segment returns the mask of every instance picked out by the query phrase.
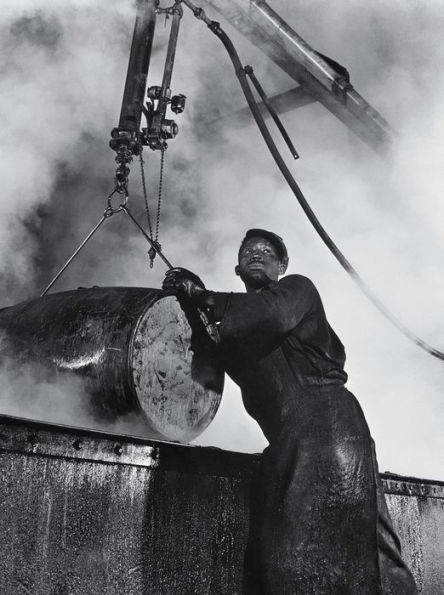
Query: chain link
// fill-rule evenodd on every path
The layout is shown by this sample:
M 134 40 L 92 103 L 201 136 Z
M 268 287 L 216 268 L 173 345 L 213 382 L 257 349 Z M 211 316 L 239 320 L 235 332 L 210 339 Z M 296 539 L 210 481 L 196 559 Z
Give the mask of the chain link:
M 129 196 L 128 192 L 127 187 L 123 185 L 119 187 L 116 186 L 114 190 L 108 195 L 107 200 L 107 206 L 104 212 L 104 216 L 108 217 L 120 211 L 127 205 Z M 115 195 L 119 195 L 119 204 L 114 207 L 112 203 L 112 200 Z
M 161 154 L 160 169 L 159 180 L 158 197 L 155 230 L 153 235 L 152 223 L 146 187 L 143 163 L 142 157 L 140 163 L 141 163 L 142 185 L 143 191 L 148 224 L 150 234 L 155 244 L 161 248 L 159 241 L 158 243 L 160 223 L 163 186 L 164 174 L 165 152 L 165 148 L 161 147 Z M 150 260 L 150 268 L 153 268 L 156 251 L 152 246 L 148 251 L 148 255 Z
M 141 177 L 143 193 L 144 200 L 146 213 L 149 232 L 151 238 L 153 235 L 151 218 L 149 206 L 146 186 L 146 182 L 143 156 L 141 151 L 139 155 L 140 164 L 141 172 Z
M 157 210 L 156 227 L 155 236 L 155 240 L 158 241 L 160 221 L 161 207 L 162 197 L 163 185 L 164 171 L 165 149 L 163 146 L 161 149 L 160 173 L 159 180 L 158 201 Z

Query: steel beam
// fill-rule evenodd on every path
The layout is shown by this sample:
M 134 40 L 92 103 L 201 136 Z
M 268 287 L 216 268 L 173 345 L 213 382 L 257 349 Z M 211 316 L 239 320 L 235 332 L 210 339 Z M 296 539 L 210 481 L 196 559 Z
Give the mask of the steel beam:
M 394 132 L 388 123 L 352 86 L 343 72 L 339 72 L 312 48 L 263 0 L 206 0 L 208 15 L 212 19 L 211 9 L 218 11 L 226 20 L 302 86 L 305 91 L 324 106 L 363 140 L 375 150 L 384 152 L 394 136 Z
M 301 86 L 295 88 L 268 98 L 269 101 L 277 114 L 284 114 L 294 109 L 302 107 L 316 101 L 313 97 L 306 92 Z M 246 123 L 250 117 L 252 123 L 253 120 L 250 109 L 246 107 L 212 119 L 209 118 L 204 120 L 205 128 L 210 125 L 213 129 L 224 125 L 228 122 L 233 126 L 238 126 Z M 270 117 L 270 114 L 263 102 L 259 102 L 258 105 L 263 117 L 266 118 Z

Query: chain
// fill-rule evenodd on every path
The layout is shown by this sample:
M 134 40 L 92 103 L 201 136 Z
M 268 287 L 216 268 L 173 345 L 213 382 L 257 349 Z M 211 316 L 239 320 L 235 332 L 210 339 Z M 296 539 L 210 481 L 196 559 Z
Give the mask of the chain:
M 150 236 L 153 237 L 152 225 L 149 206 L 146 185 L 146 181 L 144 167 L 144 162 L 142 154 L 142 150 L 139 155 L 141 174 L 142 185 L 145 207 L 146 213 L 149 232 Z
M 156 245 L 158 245 L 160 249 L 161 247 L 158 241 L 159 235 L 160 220 L 161 214 L 162 194 L 163 188 L 164 170 L 165 152 L 165 148 L 161 147 L 161 153 L 160 170 L 159 181 L 158 198 L 155 231 L 153 236 L 152 230 L 151 219 L 149 213 L 148 201 L 145 193 L 145 202 L 147 211 L 147 215 L 149 219 L 149 225 L 150 233 Z M 153 268 L 154 263 L 154 259 L 156 255 L 156 251 L 152 246 L 148 252 L 149 257 L 150 261 L 150 268 Z
M 160 218 L 161 211 L 162 193 L 163 189 L 164 169 L 165 151 L 165 147 L 162 147 L 161 150 L 160 173 L 159 179 L 158 202 L 157 211 L 156 226 L 155 239 L 157 242 L 159 234 Z
M 128 166 L 132 160 L 132 151 L 126 146 L 122 145 L 119 149 L 116 156 L 115 161 L 119 164 L 116 170 L 115 179 L 115 192 L 118 192 L 120 194 L 128 194 L 127 187 L 128 189 L 128 178 L 130 171 Z

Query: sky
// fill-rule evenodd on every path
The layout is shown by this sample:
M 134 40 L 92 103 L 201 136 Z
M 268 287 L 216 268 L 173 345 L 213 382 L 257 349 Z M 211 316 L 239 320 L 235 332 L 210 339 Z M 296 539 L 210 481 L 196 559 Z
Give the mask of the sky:
M 232 127 L 229 115 L 245 105 L 229 59 L 218 39 L 185 10 L 172 82 L 173 92 L 187 95 L 186 111 L 176 118 L 181 130 L 167 150 L 160 240 L 168 260 L 199 273 L 209 289 L 243 291 L 233 272 L 240 240 L 250 227 L 270 228 L 284 238 L 290 255 L 289 272 L 310 276 L 320 291 L 329 321 L 346 346 L 348 386 L 361 403 L 376 444 L 380 470 L 444 481 L 444 364 L 408 341 L 376 311 L 319 240 L 280 175 L 250 117 Z M 338 0 L 335 4 L 320 0 L 270 0 L 270 5 L 313 47 L 347 67 L 354 87 L 398 132 L 391 154 L 382 159 L 320 105 L 314 104 L 289 112 L 281 117 L 301 157 L 288 165 L 321 222 L 370 287 L 404 324 L 434 347 L 444 349 L 443 300 L 444 296 L 443 163 L 444 19 L 441 2 L 413 0 Z M 2 115 L 0 231 L 1 305 L 9 305 L 37 296 L 101 216 L 114 181 L 114 155 L 108 146 L 111 128 L 117 126 L 134 20 L 134 9 L 131 0 L 4 0 L 0 22 L 0 111 Z M 106 223 L 54 288 L 58 290 L 94 285 L 160 286 L 166 268 L 159 260 L 149 269 L 145 242 L 119 214 Z M 228 379 L 217 418 L 194 443 L 250 452 L 260 452 L 267 444 L 258 427 L 243 410 L 239 390 Z M 293 88 L 294 82 L 208 6 L 207 15 L 218 20 L 232 38 L 245 65 L 250 63 L 269 96 Z M 160 84 L 168 30 L 159 18 L 148 84 Z M 130 205 L 141 221 L 144 217 L 139 167 L 133 162 L 130 177 Z M 145 151 L 148 190 L 155 208 L 159 169 L 159 154 Z M 216 129 L 207 123 L 216 118 L 223 124 Z

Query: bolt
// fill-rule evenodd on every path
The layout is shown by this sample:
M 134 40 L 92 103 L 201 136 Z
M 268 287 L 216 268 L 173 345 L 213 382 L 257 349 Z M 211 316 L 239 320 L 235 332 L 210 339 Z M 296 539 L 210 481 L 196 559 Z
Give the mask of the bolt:
M 27 437 L 27 441 L 33 446 L 37 444 L 38 440 L 38 438 L 36 434 L 31 434 Z
M 78 439 L 74 441 L 73 446 L 75 450 L 80 450 L 82 446 L 80 439 Z

